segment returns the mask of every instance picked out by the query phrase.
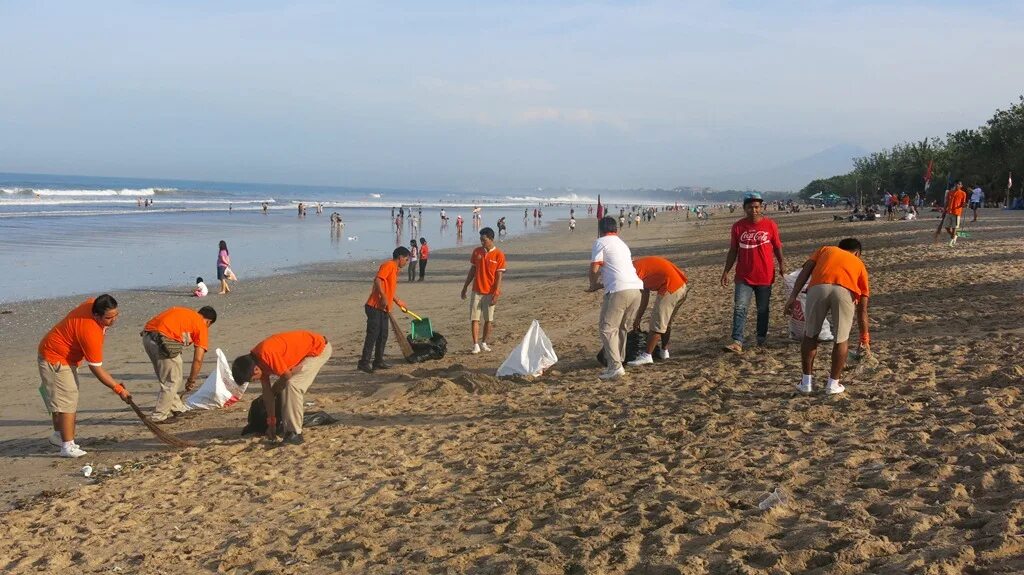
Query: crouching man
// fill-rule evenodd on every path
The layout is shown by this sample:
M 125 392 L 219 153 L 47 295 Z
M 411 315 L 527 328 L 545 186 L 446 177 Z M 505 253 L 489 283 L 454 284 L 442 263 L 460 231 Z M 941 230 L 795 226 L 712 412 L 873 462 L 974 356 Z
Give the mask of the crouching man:
M 267 415 L 267 439 L 277 440 L 276 400 L 275 394 L 282 394 L 283 442 L 297 445 L 303 443 L 302 430 L 304 410 L 304 395 L 323 366 L 332 354 L 332 346 L 323 335 L 310 331 L 292 331 L 272 335 L 255 346 L 250 353 L 236 358 L 232 364 L 232 376 L 238 385 L 259 379 L 262 386 L 262 395 Z M 279 376 L 271 386 L 271 375 Z
M 650 330 L 648 334 L 646 350 L 640 353 L 636 359 L 626 364 L 634 367 L 653 363 L 653 353 L 660 342 L 662 347 L 660 359 L 669 359 L 668 347 L 671 335 L 671 326 L 688 293 L 687 277 L 683 271 L 667 259 L 655 256 L 636 258 L 632 263 L 644 285 L 638 310 L 633 325 L 634 330 L 640 330 L 641 319 L 648 305 L 651 292 L 657 292 L 650 319 Z
M 797 389 L 804 394 L 813 392 L 812 379 L 813 367 L 818 345 L 818 338 L 826 316 L 831 315 L 835 338 L 831 356 L 832 361 L 830 375 L 825 390 L 826 394 L 838 394 L 846 391 L 839 381 L 847 359 L 849 334 L 855 318 L 857 322 L 860 335 L 860 354 L 869 352 L 868 311 L 869 285 L 866 267 L 860 258 L 862 250 L 862 244 L 855 238 L 847 238 L 840 241 L 837 246 L 825 246 L 817 250 L 804 264 L 785 307 L 785 314 L 791 314 L 803 286 L 810 280 L 805 309 L 805 331 L 801 346 L 802 379 Z

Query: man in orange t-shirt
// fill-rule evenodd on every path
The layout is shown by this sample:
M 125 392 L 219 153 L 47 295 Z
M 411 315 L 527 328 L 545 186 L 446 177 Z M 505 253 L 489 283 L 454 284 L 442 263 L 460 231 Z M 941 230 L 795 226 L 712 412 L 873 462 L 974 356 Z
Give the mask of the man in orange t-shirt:
M 842 393 L 846 388 L 839 383 L 839 378 L 845 365 L 848 351 L 848 341 L 855 313 L 860 333 L 860 353 L 867 353 L 870 345 L 867 314 L 869 291 L 867 270 L 860 258 L 862 246 L 856 238 L 847 238 L 840 241 L 838 246 L 823 246 L 806 261 L 797 279 L 785 308 L 787 316 L 792 313 L 796 301 L 805 284 L 810 279 L 805 309 L 805 329 L 801 347 L 803 378 L 797 389 L 805 394 L 813 391 L 812 382 L 813 366 L 818 344 L 818 338 L 824 321 L 830 313 L 835 336 L 832 353 L 831 373 L 825 390 L 828 395 Z
M 471 266 L 467 274 L 461 293 L 461 298 L 465 301 L 470 284 L 474 286 L 470 300 L 472 348 L 471 353 L 475 354 L 492 351 L 489 345 L 494 314 L 494 310 L 501 292 L 501 286 L 503 275 L 506 270 L 506 262 L 504 253 L 494 245 L 495 234 L 492 228 L 486 227 L 479 231 L 481 247 L 476 248 L 471 255 Z M 483 321 L 483 335 L 481 340 L 479 325 Z
M 957 181 L 955 189 L 947 195 L 944 211 L 944 217 L 943 224 L 951 238 L 949 243 L 950 247 L 956 245 L 957 231 L 960 227 L 963 208 L 967 202 L 967 194 L 963 189 L 963 185 L 961 181 Z
M 46 334 L 38 346 L 38 368 L 42 384 L 39 389 L 47 409 L 51 414 L 54 431 L 49 438 L 51 444 L 61 448 L 60 457 L 76 458 L 87 454 L 74 442 L 79 391 L 78 366 L 85 359 L 94 376 L 126 402 L 131 399 L 131 394 L 102 367 L 103 357 L 103 346 L 106 329 L 113 325 L 119 314 L 116 300 L 107 293 L 92 299 L 88 299 L 75 308 Z
M 262 387 L 262 398 L 268 415 L 266 437 L 273 441 L 277 439 L 276 396 L 281 395 L 282 405 L 283 442 L 293 444 L 303 444 L 302 429 L 304 410 L 304 396 L 322 367 L 331 356 L 333 348 L 325 336 L 311 331 L 300 330 L 275 334 L 263 340 L 252 349 L 250 353 L 236 358 L 232 364 L 232 375 L 238 385 L 259 379 Z M 277 376 L 278 380 L 271 386 L 271 375 Z
M 205 353 L 209 347 L 208 329 L 217 319 L 216 311 L 210 306 L 205 306 L 197 311 L 182 307 L 172 307 L 158 314 L 147 322 L 141 335 L 144 348 L 153 365 L 160 387 L 152 418 L 156 423 L 174 423 L 177 416 L 189 410 L 180 397 L 181 392 L 193 389 L 200 371 Z M 189 377 L 183 382 L 182 348 L 194 344 L 194 353 Z
M 671 334 L 671 325 L 679 309 L 685 300 L 688 290 L 687 278 L 684 272 L 667 259 L 655 256 L 633 259 L 633 264 L 637 274 L 644 284 L 639 307 L 633 325 L 633 330 L 639 330 L 642 317 L 647 307 L 651 291 L 657 292 L 651 315 L 646 351 L 626 365 L 637 366 L 653 363 L 653 353 L 660 342 L 662 347 L 660 360 L 669 358 L 668 345 Z
M 383 358 L 388 336 L 389 316 L 392 302 L 397 303 L 402 312 L 406 311 L 406 306 L 396 295 L 398 271 L 409 263 L 410 251 L 404 247 L 398 247 L 393 252 L 392 259 L 382 263 L 376 274 L 370 295 L 363 308 L 367 316 L 366 333 L 362 353 L 356 368 L 366 373 L 372 373 L 376 369 L 386 369 L 391 366 L 385 362 Z

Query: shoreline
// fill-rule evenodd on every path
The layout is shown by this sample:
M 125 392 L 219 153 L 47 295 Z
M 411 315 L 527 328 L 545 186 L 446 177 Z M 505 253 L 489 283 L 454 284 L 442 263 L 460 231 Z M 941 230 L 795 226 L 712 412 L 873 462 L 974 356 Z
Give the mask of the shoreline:
M 231 296 L 207 299 L 220 313 L 210 341 L 232 358 L 275 330 L 307 328 L 326 334 L 336 350 L 305 399 L 340 420 L 339 424 L 311 429 L 303 447 L 267 449 L 259 440 L 239 437 L 254 391 L 237 404 L 166 428 L 203 446 L 174 453 L 158 445 L 119 400 L 83 373 L 79 434 L 89 455 L 79 460 L 58 460 L 46 442 L 47 421 L 35 391 L 34 344 L 75 298 L 41 301 L 25 312 L 0 316 L 4 403 L 0 410 L 0 459 L 6 466 L 0 548 L 12 573 L 46 570 L 157 572 L 174 563 L 194 571 L 307 573 L 420 571 L 563 572 L 573 564 L 593 573 L 669 569 L 695 574 L 735 569 L 806 571 L 832 565 L 841 572 L 915 571 L 927 561 L 944 561 L 955 571 L 972 564 L 998 566 L 1015 547 L 1014 512 L 1024 494 L 1013 438 L 1021 436 L 1024 330 L 1019 305 L 1006 306 L 1007 291 L 1019 295 L 1024 273 L 1018 242 L 1024 214 L 987 210 L 956 249 L 930 242 L 936 221 L 836 223 L 828 211 L 767 215 L 778 222 L 790 271 L 817 247 L 851 235 L 862 239 L 872 287 L 872 360 L 853 365 L 844 379 L 848 392 L 839 398 L 797 395 L 800 344 L 787 340 L 781 286 L 774 291 L 769 347 L 736 355 L 720 352 L 731 322 L 732 290 L 718 284 L 734 214 L 717 213 L 704 225 L 676 213 L 622 233 L 634 256 L 662 255 L 683 266 L 693 288 L 675 326 L 671 360 L 633 370 L 616 384 L 598 382 L 596 321 L 602 296 L 584 292 L 594 225 L 582 217 L 574 235 L 554 225 L 541 233 L 502 243 L 509 265 L 490 354 L 470 355 L 466 304 L 458 297 L 473 244 L 434 252 L 423 283 L 398 282 L 398 295 L 449 339 L 448 356 L 436 362 L 402 365 L 393 341 L 386 352 L 395 368 L 369 376 L 354 370 L 365 321 L 361 308 L 375 264 L 348 262 L 242 284 Z M 104 362 L 147 410 L 157 386 L 135 329 L 163 307 L 191 303 L 183 294 L 138 290 L 118 293 L 123 315 L 107 339 Z M 534 318 L 541 320 L 560 362 L 534 383 L 513 383 L 491 377 Z M 780 485 L 793 496 L 785 507 L 760 512 L 757 503 Z M 126 470 L 87 481 L 77 470 L 88 461 L 98 470 L 122 463 Z M 828 353 L 819 353 L 815 379 L 822 383 Z M 272 527 L 252 517 L 253 509 L 278 519 Z M 125 531 L 133 534 L 131 550 L 117 540 Z

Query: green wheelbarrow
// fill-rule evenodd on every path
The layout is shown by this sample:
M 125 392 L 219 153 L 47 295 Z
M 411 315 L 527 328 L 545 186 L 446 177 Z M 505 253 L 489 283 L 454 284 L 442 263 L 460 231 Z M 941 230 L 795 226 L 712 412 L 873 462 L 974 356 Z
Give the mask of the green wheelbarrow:
M 413 318 L 409 338 L 414 341 L 429 341 L 433 336 L 432 326 L 429 318 L 424 318 L 411 311 L 406 308 L 405 312 Z

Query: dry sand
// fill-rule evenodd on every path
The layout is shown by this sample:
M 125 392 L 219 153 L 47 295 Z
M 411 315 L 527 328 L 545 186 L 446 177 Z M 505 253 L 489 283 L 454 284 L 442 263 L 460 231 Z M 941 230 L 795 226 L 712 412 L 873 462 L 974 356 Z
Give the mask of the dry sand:
M 306 398 L 339 419 L 338 425 L 309 429 L 304 446 L 269 448 L 260 439 L 238 437 L 252 393 L 236 406 L 170 426 L 169 430 L 204 446 L 173 453 L 160 447 L 117 399 L 86 374 L 78 435 L 89 456 L 74 461 L 57 459 L 46 442 L 47 420 L 35 390 L 34 347 L 42 335 L 76 300 L 30 302 L 1 315 L 0 458 L 4 465 L 0 571 L 11 573 L 338 573 L 1011 573 L 1024 571 L 1024 490 L 1020 383 L 1024 380 L 1022 213 L 987 210 L 956 249 L 930 243 L 935 221 L 837 224 L 823 211 L 777 216 L 791 270 L 819 245 L 852 235 L 862 239 L 872 283 L 873 357 L 850 366 L 841 397 L 800 396 L 798 344 L 787 342 L 781 285 L 773 296 L 771 345 L 739 356 L 720 352 L 731 324 L 731 290 L 717 285 L 733 215 L 718 213 L 703 227 L 672 214 L 622 234 L 636 255 L 662 254 L 685 266 L 694 288 L 675 329 L 672 360 L 634 370 L 615 384 L 598 381 L 596 322 L 600 295 L 584 293 L 592 219 L 571 236 L 561 222 L 547 234 L 503 243 L 510 265 L 492 354 L 470 355 L 465 303 L 457 299 L 471 246 L 433 254 L 426 283 L 400 284 L 398 294 L 449 338 L 450 355 L 438 362 L 399 366 L 397 347 L 388 344 L 395 369 L 369 377 L 354 370 L 364 319 L 361 308 L 375 264 L 324 265 L 302 274 L 241 283 L 230 296 L 209 298 L 221 315 L 211 338 L 232 357 L 278 329 L 309 328 L 328 334 L 336 351 Z M 122 305 L 121 323 L 108 335 L 106 366 L 149 406 L 156 387 L 136 332 L 151 315 L 169 305 L 198 304 L 171 289 L 115 293 Z M 535 317 L 541 321 L 561 359 L 554 369 L 533 383 L 500 381 L 489 377 Z M 762 512 L 757 504 L 780 485 L 792 496 L 790 503 Z M 88 480 L 77 470 L 89 461 L 102 473 Z M 818 354 L 817 381 L 825 378 L 827 354 Z

